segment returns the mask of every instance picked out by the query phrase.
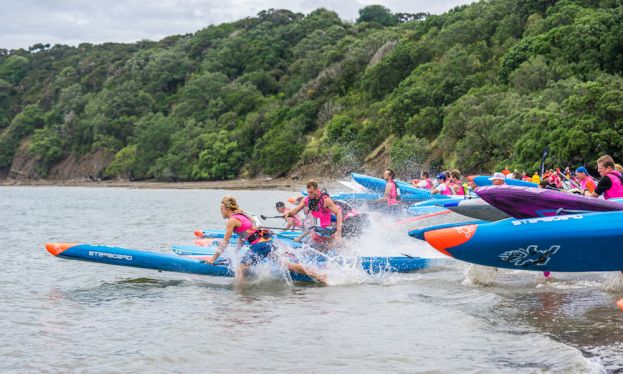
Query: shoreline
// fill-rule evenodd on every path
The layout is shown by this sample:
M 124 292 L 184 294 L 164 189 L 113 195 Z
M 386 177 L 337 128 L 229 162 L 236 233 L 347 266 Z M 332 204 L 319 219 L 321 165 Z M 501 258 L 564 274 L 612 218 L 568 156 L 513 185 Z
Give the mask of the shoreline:
M 107 188 L 153 189 L 214 189 L 237 190 L 284 189 L 298 191 L 305 188 L 308 179 L 297 180 L 288 178 L 280 178 L 274 179 L 268 178 L 266 179 L 241 179 L 222 181 L 171 182 L 153 181 L 139 181 L 117 180 L 96 181 L 86 180 L 26 180 L 4 179 L 0 179 L 0 187 L 35 187 L 39 186 L 46 187 L 84 187 Z M 322 178 L 317 178 L 318 183 L 327 187 L 337 185 L 336 181 Z

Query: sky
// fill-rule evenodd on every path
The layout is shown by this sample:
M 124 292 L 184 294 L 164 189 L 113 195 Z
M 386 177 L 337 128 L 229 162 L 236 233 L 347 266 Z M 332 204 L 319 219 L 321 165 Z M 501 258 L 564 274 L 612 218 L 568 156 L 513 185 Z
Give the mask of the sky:
M 37 43 L 77 45 L 83 42 L 97 44 L 105 42 L 133 42 L 145 39 L 156 41 L 168 36 L 195 32 L 210 25 L 233 21 L 256 15 L 259 11 L 272 8 L 277 9 L 285 9 L 306 14 L 321 7 L 336 11 L 343 20 L 353 21 L 357 18 L 359 9 L 372 4 L 381 4 L 396 13 L 401 12 L 413 13 L 422 12 L 440 14 L 456 6 L 473 2 L 475 0 L 273 0 L 267 1 L 251 0 L 18 0 L 0 0 L 0 48 L 9 49 L 27 48 Z

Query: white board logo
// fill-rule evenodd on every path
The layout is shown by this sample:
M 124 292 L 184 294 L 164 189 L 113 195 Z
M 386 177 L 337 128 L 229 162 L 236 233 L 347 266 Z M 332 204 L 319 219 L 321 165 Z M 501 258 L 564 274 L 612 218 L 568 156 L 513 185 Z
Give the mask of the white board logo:
M 537 245 L 530 245 L 526 248 L 521 248 L 517 250 L 506 251 L 499 255 L 499 258 L 503 261 L 511 263 L 516 266 L 543 266 L 547 264 L 552 256 L 556 253 L 560 247 L 560 245 L 552 245 L 549 249 L 543 250 L 539 250 Z
M 129 255 L 125 255 L 119 254 L 110 253 L 94 251 L 89 251 L 88 255 L 92 257 L 96 257 L 114 259 L 132 261 L 133 257 Z
M 512 223 L 513 225 L 532 224 L 540 222 L 548 222 L 563 221 L 577 219 L 582 219 L 585 217 L 580 214 L 576 214 L 572 215 L 564 215 L 545 217 L 537 218 L 521 219 L 513 220 Z
M 475 225 L 467 225 L 469 226 L 465 226 L 457 227 L 456 230 L 459 234 L 463 234 L 468 239 L 471 237 L 475 230 Z

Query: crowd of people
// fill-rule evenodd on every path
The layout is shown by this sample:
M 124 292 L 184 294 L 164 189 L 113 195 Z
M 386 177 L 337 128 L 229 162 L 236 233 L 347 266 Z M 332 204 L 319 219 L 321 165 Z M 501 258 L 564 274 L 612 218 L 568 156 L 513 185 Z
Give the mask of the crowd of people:
M 512 172 L 507 168 L 499 172 L 495 172 L 490 179 L 494 185 L 504 184 L 507 179 L 515 179 L 535 183 L 541 188 L 553 189 L 581 194 L 594 197 L 602 197 L 606 199 L 618 197 L 623 197 L 623 189 L 621 182 L 623 178 L 623 166 L 615 162 L 611 156 L 605 155 L 597 160 L 596 168 L 600 176 L 599 181 L 592 177 L 585 166 L 580 166 L 573 170 L 567 166 L 563 171 L 559 168 L 545 170 L 542 174 L 535 170 L 532 175 L 516 170 Z M 438 173 L 435 180 L 431 179 L 427 171 L 423 171 L 420 178 L 412 181 L 413 186 L 430 190 L 434 194 L 438 193 L 448 195 L 464 195 L 476 187 L 472 180 L 467 179 L 463 180 L 459 170 L 455 169 Z

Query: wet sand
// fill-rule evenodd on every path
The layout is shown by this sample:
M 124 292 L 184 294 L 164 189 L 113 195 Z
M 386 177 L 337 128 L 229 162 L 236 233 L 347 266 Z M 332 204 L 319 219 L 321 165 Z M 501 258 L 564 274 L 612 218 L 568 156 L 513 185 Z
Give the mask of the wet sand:
M 173 182 L 149 181 L 107 180 L 103 181 L 81 180 L 32 180 L 0 179 L 0 186 L 63 186 L 127 188 L 144 189 L 225 189 L 238 190 L 271 189 L 300 190 L 304 189 L 308 179 L 277 178 L 275 179 L 269 178 L 262 179 L 241 179 L 222 181 Z M 316 180 L 322 187 L 329 188 L 334 188 L 339 185 L 336 180 L 324 178 L 317 178 Z

